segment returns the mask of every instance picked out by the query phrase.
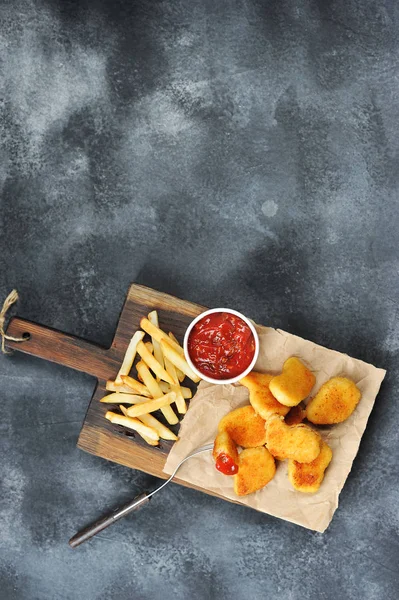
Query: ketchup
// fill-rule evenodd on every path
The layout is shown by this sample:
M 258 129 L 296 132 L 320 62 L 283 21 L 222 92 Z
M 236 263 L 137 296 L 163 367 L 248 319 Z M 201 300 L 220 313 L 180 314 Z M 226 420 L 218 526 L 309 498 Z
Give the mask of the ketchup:
M 237 376 L 244 372 L 250 365 L 255 353 L 255 342 L 253 334 L 249 326 L 239 317 L 229 312 L 216 312 L 208 315 L 195 324 L 189 336 L 188 343 L 188 352 L 195 367 L 203 374 L 214 379 L 229 379 Z
M 235 475 L 238 471 L 238 466 L 231 457 L 224 453 L 220 453 L 217 457 L 215 465 L 217 470 L 226 475 Z

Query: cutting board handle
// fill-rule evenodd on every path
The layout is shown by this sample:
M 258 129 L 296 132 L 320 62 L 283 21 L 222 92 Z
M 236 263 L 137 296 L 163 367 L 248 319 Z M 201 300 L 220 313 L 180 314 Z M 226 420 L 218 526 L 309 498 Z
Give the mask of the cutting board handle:
M 118 361 L 114 354 L 113 348 L 107 349 L 77 337 L 37 324 L 14 316 L 10 321 L 6 333 L 14 338 L 27 337 L 23 342 L 6 341 L 7 347 L 57 363 L 92 375 L 101 380 L 107 380 L 115 377 L 118 371 Z

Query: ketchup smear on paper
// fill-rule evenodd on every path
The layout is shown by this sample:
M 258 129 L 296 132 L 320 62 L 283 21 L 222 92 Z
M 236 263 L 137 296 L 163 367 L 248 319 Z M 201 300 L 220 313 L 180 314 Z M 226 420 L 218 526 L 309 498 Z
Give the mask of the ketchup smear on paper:
M 216 469 L 226 475 L 235 475 L 238 471 L 238 466 L 231 457 L 225 454 L 226 453 L 222 453 L 218 455 L 215 463 Z

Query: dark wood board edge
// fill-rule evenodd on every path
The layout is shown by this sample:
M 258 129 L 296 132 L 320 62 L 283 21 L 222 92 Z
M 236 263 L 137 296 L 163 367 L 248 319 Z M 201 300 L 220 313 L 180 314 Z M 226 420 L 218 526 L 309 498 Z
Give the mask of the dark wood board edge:
M 98 378 L 105 378 L 117 373 L 119 366 L 118 357 L 108 349 L 102 347 L 75 336 L 70 335 L 49 327 L 16 317 L 12 317 L 6 330 L 8 335 L 19 338 L 29 333 L 29 338 L 21 342 L 7 340 L 7 347 L 34 356 L 80 371 Z
M 154 456 L 160 454 L 167 456 L 174 442 L 165 440 L 160 440 L 159 445 L 155 447 L 151 447 L 142 439 L 140 435 L 133 431 L 121 426 L 113 424 L 105 418 L 106 411 L 121 413 L 119 404 L 100 403 L 100 399 L 109 394 L 105 387 L 105 381 L 99 381 L 95 389 L 87 409 L 84 424 L 88 424 L 97 431 L 106 430 L 117 439 L 121 438 L 130 442 L 130 452 L 135 453 L 136 449 L 142 447 L 149 451 Z M 153 415 L 160 420 L 177 434 L 181 423 L 173 426 L 168 425 L 161 412 L 158 411 Z
M 77 447 L 96 455 L 96 448 L 102 433 L 107 432 L 107 442 L 102 444 L 104 454 L 103 458 L 119 462 L 118 453 L 112 452 L 111 441 L 114 440 L 120 451 L 129 453 L 131 460 L 125 459 L 127 465 L 160 477 L 165 477 L 162 470 L 173 442 L 161 440 L 159 447 L 149 447 L 139 435 L 128 431 L 124 428 L 112 424 L 106 420 L 104 416 L 107 410 L 115 410 L 120 412 L 116 405 L 103 404 L 99 402 L 100 398 L 107 393 L 104 380 L 99 380 L 87 409 L 82 428 L 78 438 Z M 112 357 L 117 357 L 120 364 L 134 329 L 140 327 L 136 315 L 145 316 L 151 310 L 157 309 L 159 314 L 161 326 L 163 321 L 167 321 L 171 330 L 181 335 L 185 328 L 180 321 L 187 321 L 187 325 L 192 319 L 207 308 L 175 297 L 138 284 L 132 284 L 129 288 L 127 295 L 119 316 L 118 323 L 111 349 Z M 195 391 L 196 385 L 186 381 L 185 385 L 189 385 Z M 178 434 L 178 425 L 171 428 Z M 163 421 L 162 415 L 156 415 Z M 135 319 L 134 325 L 132 331 L 132 323 Z
M 85 424 L 80 435 L 77 446 L 81 450 L 110 461 L 115 462 L 127 467 L 139 470 L 162 479 L 166 479 L 169 477 L 162 470 L 166 461 L 165 455 L 159 454 L 159 459 L 154 461 L 153 452 L 143 447 L 139 456 L 131 454 L 131 447 L 128 440 L 118 439 L 116 442 L 114 436 L 108 432 Z M 230 502 L 236 504 L 242 504 L 226 497 L 190 483 L 176 477 L 172 482 Z M 117 460 L 112 458 L 112 454 L 115 450 L 117 447 Z M 92 443 L 96 440 L 95 444 Z

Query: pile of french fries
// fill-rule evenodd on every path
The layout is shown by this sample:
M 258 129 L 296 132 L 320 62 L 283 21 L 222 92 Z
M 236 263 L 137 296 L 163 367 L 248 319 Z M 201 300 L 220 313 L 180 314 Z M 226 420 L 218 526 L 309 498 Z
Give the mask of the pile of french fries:
M 191 389 L 182 385 L 186 376 L 196 383 L 200 380 L 190 367 L 184 357 L 184 351 L 172 333 L 167 334 L 159 327 L 157 310 L 148 313 L 148 318 L 143 317 L 140 322 L 141 330 L 137 331 L 131 339 L 115 381 L 107 381 L 106 386 L 107 391 L 112 392 L 101 399 L 102 403 L 118 404 L 122 414 L 108 411 L 105 416 L 110 422 L 135 430 L 150 446 L 158 446 L 160 438 L 167 440 L 178 440 L 177 436 L 170 429 L 151 414 L 157 410 L 161 411 L 168 424 L 174 425 L 180 421 L 175 410 L 180 414 L 185 414 L 187 410 L 186 400 L 192 397 Z M 135 366 L 137 370 L 137 379 L 132 376 L 131 371 L 137 354 L 141 358 Z M 145 333 L 150 336 L 151 341 L 144 342 Z

